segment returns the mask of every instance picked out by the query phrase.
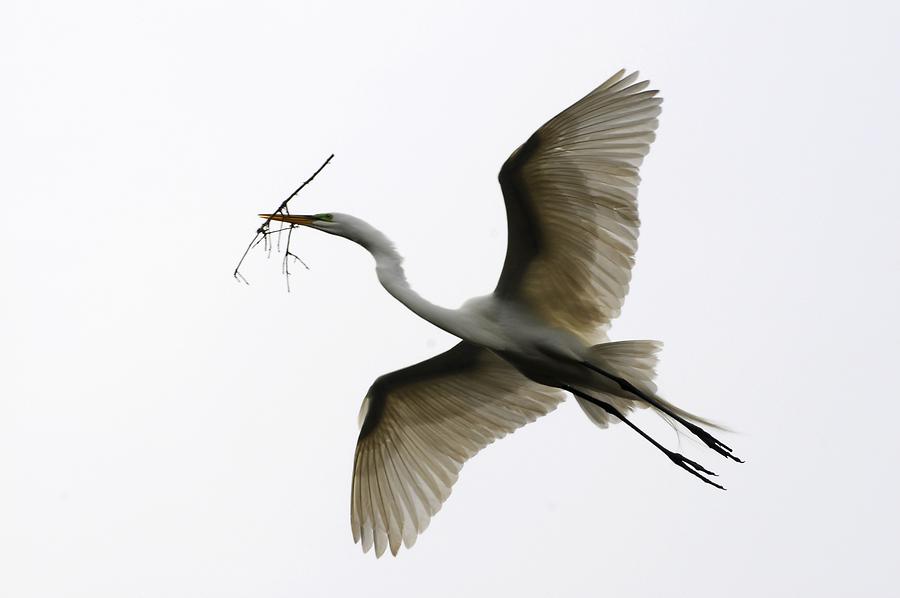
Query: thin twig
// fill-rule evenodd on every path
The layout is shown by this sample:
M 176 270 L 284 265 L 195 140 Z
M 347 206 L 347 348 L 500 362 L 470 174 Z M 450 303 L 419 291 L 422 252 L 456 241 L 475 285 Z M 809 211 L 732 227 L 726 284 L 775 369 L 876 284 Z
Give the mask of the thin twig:
M 280 233 L 288 229 L 288 235 L 285 246 L 285 253 L 283 268 L 286 278 L 290 276 L 288 268 L 288 258 L 292 257 L 309 269 L 302 259 L 290 252 L 290 245 L 291 235 L 294 225 L 281 228 L 276 231 L 270 231 L 269 228 L 272 216 L 282 214 L 289 214 L 288 203 L 328 165 L 334 156 L 332 153 L 314 173 L 294 190 L 264 222 L 258 229 L 242 255 L 235 268 L 233 274 L 236 280 L 249 284 L 248 280 L 239 272 L 241 265 L 251 250 L 262 241 L 267 252 L 271 255 L 272 245 L 268 235 L 279 233 L 277 241 L 277 250 L 280 251 Z M 290 291 L 289 279 L 288 281 L 288 291 Z

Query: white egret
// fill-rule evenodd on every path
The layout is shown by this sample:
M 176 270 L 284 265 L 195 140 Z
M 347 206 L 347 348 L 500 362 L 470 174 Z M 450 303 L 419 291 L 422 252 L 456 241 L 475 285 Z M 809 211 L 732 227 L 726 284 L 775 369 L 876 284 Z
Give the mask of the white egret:
M 363 400 L 352 482 L 351 523 L 354 540 L 380 556 L 388 547 L 395 556 L 402 544 L 410 548 L 448 496 L 465 461 L 493 441 L 553 410 L 568 392 L 573 394 L 589 418 L 602 428 L 615 421 L 624 422 L 685 470 L 720 489 L 708 476 L 716 475 L 680 454 L 662 446 L 624 417 L 636 407 L 648 407 L 685 429 L 721 455 L 739 461 L 728 448 L 699 425 L 713 425 L 659 398 L 653 381 L 659 343 L 652 341 L 609 342 L 605 331 L 618 315 L 628 289 L 637 243 L 639 223 L 636 197 L 639 167 L 655 136 L 662 101 L 646 82 L 622 70 L 540 128 L 506 160 L 499 175 L 508 221 L 508 249 L 499 282 L 493 294 L 472 299 L 456 310 L 432 304 L 411 289 L 404 274 L 401 256 L 387 237 L 368 223 L 347 214 L 261 215 L 265 218 L 305 226 L 352 240 L 370 252 L 375 260 L 378 279 L 387 291 L 416 314 L 462 340 L 455 347 L 424 362 L 378 377 Z

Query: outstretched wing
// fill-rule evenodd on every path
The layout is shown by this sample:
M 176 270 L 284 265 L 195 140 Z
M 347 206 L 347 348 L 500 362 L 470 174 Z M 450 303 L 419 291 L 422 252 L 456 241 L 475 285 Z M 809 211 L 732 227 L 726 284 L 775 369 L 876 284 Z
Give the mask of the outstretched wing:
M 637 204 L 638 169 L 655 136 L 662 101 L 655 91 L 645 91 L 648 81 L 635 83 L 638 73 L 625 76 L 622 70 L 593 91 L 545 124 L 509 157 L 498 174 L 506 205 L 508 225 L 508 249 L 496 294 L 524 302 L 551 323 L 591 340 L 618 315 L 628 290 L 637 242 L 639 223 Z
M 389 546 L 395 556 L 402 542 L 409 549 L 447 498 L 463 464 L 486 445 L 553 410 L 564 396 L 560 391 L 530 381 L 492 352 L 464 341 L 442 354 L 408 368 L 382 376 L 375 381 L 364 400 L 360 414 L 361 428 L 355 456 L 351 502 L 351 523 L 354 541 L 361 542 L 366 553 L 374 544 L 377 557 Z

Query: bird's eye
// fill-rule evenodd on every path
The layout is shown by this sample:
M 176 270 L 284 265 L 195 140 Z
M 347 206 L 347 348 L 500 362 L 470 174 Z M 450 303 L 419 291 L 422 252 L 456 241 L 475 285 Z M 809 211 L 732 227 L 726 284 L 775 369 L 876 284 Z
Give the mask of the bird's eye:
M 329 213 L 326 213 L 322 214 L 317 214 L 315 217 L 316 219 L 325 221 L 329 221 L 329 222 L 333 220 L 333 215 Z

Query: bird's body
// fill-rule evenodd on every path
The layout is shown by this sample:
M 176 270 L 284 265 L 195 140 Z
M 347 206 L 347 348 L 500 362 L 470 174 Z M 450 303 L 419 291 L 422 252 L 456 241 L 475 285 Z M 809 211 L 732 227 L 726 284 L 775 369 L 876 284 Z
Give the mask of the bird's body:
M 311 216 L 263 215 L 271 219 L 307 226 L 357 242 L 374 256 L 378 279 L 389 293 L 421 317 L 462 340 L 452 349 L 424 362 L 380 377 L 367 392 L 360 414 L 360 434 L 354 464 L 350 519 L 354 539 L 380 555 L 388 548 L 395 555 L 402 544 L 410 547 L 448 496 L 464 462 L 489 443 L 554 409 L 567 392 L 573 394 L 589 418 L 601 428 L 617 420 L 625 423 L 667 455 L 676 464 L 709 484 L 720 487 L 706 476 L 715 474 L 653 440 L 625 417 L 634 408 L 649 407 L 697 437 L 717 453 L 737 461 L 729 449 L 700 426 L 710 424 L 658 397 L 653 379 L 659 343 L 652 341 L 607 342 L 607 328 L 618 314 L 627 291 L 639 225 L 636 197 L 638 168 L 653 139 L 661 100 L 633 75 L 620 71 L 578 102 L 549 121 L 512 154 L 501 170 L 500 181 L 506 203 L 509 236 L 507 255 L 497 288 L 492 294 L 471 299 L 457 310 L 434 305 L 412 290 L 405 277 L 401 257 L 388 238 L 373 226 L 350 215 L 333 213 Z
M 455 336 L 500 355 L 531 379 L 537 381 L 554 375 L 553 370 L 557 370 L 555 379 L 574 383 L 597 375 L 578 365 L 589 357 L 588 352 L 590 348 L 579 336 L 565 329 L 551 325 L 525 303 L 494 294 L 470 298 L 458 310 L 439 306 L 426 300 L 413 290 L 408 283 L 403 268 L 403 259 L 385 235 L 364 221 L 347 214 L 331 213 L 332 218 L 343 223 L 345 232 L 352 229 L 353 233 L 341 235 L 357 242 L 371 252 L 376 261 L 376 272 L 383 287 L 395 298 L 419 316 Z M 602 332 L 599 340 L 606 340 Z

